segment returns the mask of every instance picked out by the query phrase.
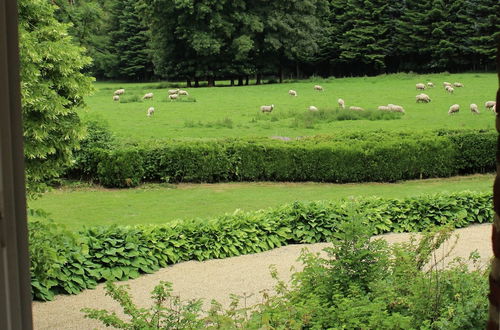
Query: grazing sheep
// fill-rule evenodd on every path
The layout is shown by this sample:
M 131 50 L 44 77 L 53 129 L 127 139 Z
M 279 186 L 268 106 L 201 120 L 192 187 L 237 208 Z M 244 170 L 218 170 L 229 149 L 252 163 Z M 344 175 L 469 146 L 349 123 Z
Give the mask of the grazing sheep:
M 378 106 L 378 110 L 383 111 L 390 111 L 391 109 L 390 110 L 389 106 Z
M 463 84 L 459 82 L 457 82 L 453 83 L 453 86 L 456 87 L 464 87 L 464 85 Z
M 453 85 L 451 83 L 447 82 L 443 82 L 443 87 L 446 89 L 447 86 L 451 87 Z
M 446 86 L 446 90 L 449 94 L 453 94 L 454 92 L 454 88 L 450 86 Z
M 272 139 L 284 141 L 290 141 L 293 140 L 289 137 L 281 136 L 271 136 L 270 138 Z
M 323 91 L 323 87 L 319 85 L 315 85 L 314 88 L 314 90 Z
M 189 95 L 187 91 L 183 90 L 179 90 L 177 94 L 179 95 L 183 95 L 188 96 Z
M 419 103 L 419 102 L 423 103 L 427 103 L 431 102 L 431 101 L 430 97 L 426 94 L 422 94 L 424 93 L 417 95 L 416 98 L 416 102 Z
M 168 90 L 168 93 L 169 95 L 178 94 L 180 90 L 178 89 L 174 89 L 172 90 Z
M 390 110 L 391 111 L 395 112 L 399 112 L 404 113 L 405 111 L 403 107 L 398 105 L 390 104 L 388 104 L 388 106 Z
M 119 89 L 115 91 L 114 94 L 115 95 L 120 95 L 124 94 L 125 90 L 126 89 Z
M 427 85 L 428 87 L 433 88 L 435 87 L 433 83 L 432 82 L 428 82 Z
M 295 96 L 297 96 L 297 92 L 294 90 L 289 90 L 288 93 L 289 95 L 297 97 Z
M 309 106 L 309 111 L 317 112 L 318 110 L 318 108 L 314 106 Z
M 272 112 L 272 111 L 274 108 L 274 104 L 270 105 L 269 107 L 269 105 L 265 105 L 260 107 L 261 111 L 264 112 Z
M 151 108 L 148 108 L 147 112 L 147 116 L 150 117 L 154 114 L 154 107 L 149 107 Z
M 339 108 L 344 109 L 345 109 L 345 103 L 343 99 L 339 98 L 338 100 L 338 104 Z
M 478 108 L 477 104 L 470 104 L 470 109 L 473 114 L 478 114 L 481 112 L 478 109 Z
M 494 101 L 487 101 L 485 104 L 485 108 L 491 110 L 492 110 L 492 109 L 496 104 L 496 102 Z
M 174 100 L 178 99 L 179 95 L 177 94 L 172 94 L 168 96 L 171 101 Z
M 350 108 L 349 106 L 349 110 L 354 111 L 364 111 L 364 109 L 360 107 L 355 106 L 351 106 Z
M 455 105 L 450 106 L 448 113 L 449 114 L 458 113 L 459 111 L 459 105 L 457 104 L 453 104 Z
M 494 113 L 498 115 L 498 114 L 496 110 L 496 103 L 495 106 L 494 104 L 492 108 L 491 108 Z
M 120 99 L 119 95 L 114 95 L 113 97 L 113 101 L 119 101 Z
M 153 93 L 148 93 L 144 95 L 143 98 L 144 99 L 152 99 L 153 97 Z
M 417 83 L 416 85 L 416 89 L 419 90 L 425 90 L 426 87 L 425 84 L 421 83 Z

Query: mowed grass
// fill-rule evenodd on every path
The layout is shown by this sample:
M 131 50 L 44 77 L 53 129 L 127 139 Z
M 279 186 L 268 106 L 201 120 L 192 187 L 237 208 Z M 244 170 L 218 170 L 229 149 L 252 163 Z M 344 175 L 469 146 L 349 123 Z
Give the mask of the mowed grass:
M 494 114 L 484 109 L 484 103 L 495 98 L 497 79 L 496 74 L 482 73 L 432 74 L 427 75 L 399 74 L 368 77 L 333 79 L 319 79 L 292 83 L 237 87 L 187 88 L 190 96 L 182 101 L 167 101 L 167 88 L 159 88 L 162 83 L 95 83 L 96 91 L 94 95 L 87 98 L 88 108 L 80 113 L 84 117 L 107 121 L 118 138 L 131 141 L 165 138 L 206 138 L 229 137 L 284 136 L 293 137 L 326 134 L 356 130 L 407 130 L 418 131 L 442 128 L 455 129 L 467 128 L 494 129 Z M 385 118 L 378 120 L 336 120 L 337 115 L 311 116 L 304 115 L 311 104 L 324 111 L 336 110 L 338 97 L 345 99 L 346 107 L 357 106 L 374 110 L 380 105 L 391 103 L 402 105 L 407 113 L 399 119 Z M 415 83 L 432 81 L 437 87 L 425 91 L 433 101 L 428 104 L 417 104 L 414 96 L 421 92 L 415 90 Z M 453 95 L 446 94 L 442 86 L 443 81 L 464 83 L 465 88 L 456 88 Z M 135 102 L 116 102 L 112 100 L 113 91 L 119 88 L 125 88 L 126 92 L 121 99 Z M 270 114 L 260 114 L 259 106 L 274 104 L 276 109 Z M 447 114 L 449 107 L 455 103 L 461 106 L 461 112 L 451 116 Z M 468 108 L 471 103 L 479 104 L 481 115 L 472 115 Z M 155 115 L 148 119 L 146 112 L 151 105 L 155 108 Z M 146 92 L 154 92 L 153 100 L 141 100 Z M 324 92 L 312 90 L 315 84 L 323 85 Z M 298 97 L 288 95 L 289 88 L 298 91 Z
M 231 213 L 238 209 L 250 211 L 298 201 L 334 200 L 352 196 L 374 196 L 395 198 L 444 192 L 454 192 L 466 190 L 482 192 L 492 190 L 493 174 L 441 179 L 419 180 L 388 184 L 378 183 L 354 184 L 290 183 L 233 183 L 215 184 L 145 185 L 139 188 L 122 190 L 114 189 L 105 189 L 97 187 L 79 188 L 64 187 L 45 194 L 41 198 L 30 203 L 30 207 L 46 210 L 56 222 L 65 224 L 72 229 L 78 229 L 85 225 L 108 225 L 159 224 L 178 219 L 219 216 L 225 213 Z

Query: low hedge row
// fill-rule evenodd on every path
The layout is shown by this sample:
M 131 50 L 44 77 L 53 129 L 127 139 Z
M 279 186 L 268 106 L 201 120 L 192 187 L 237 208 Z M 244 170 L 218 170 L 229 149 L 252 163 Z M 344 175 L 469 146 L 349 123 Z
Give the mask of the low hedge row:
M 381 182 L 434 177 L 446 177 L 460 174 L 481 173 L 495 170 L 496 132 L 467 131 L 445 131 L 422 133 L 396 133 L 388 132 L 354 133 L 336 136 L 322 136 L 290 141 L 282 141 L 267 139 L 239 139 L 182 141 L 172 140 L 143 145 L 122 146 L 106 149 L 97 147 L 84 150 L 85 157 L 80 156 L 85 162 L 77 163 L 71 172 L 72 177 L 92 179 L 110 187 L 129 187 L 138 185 L 141 181 L 191 182 L 260 181 L 306 181 L 346 183 L 375 181 Z
M 55 293 L 76 293 L 83 289 L 95 286 L 97 282 L 105 280 L 125 280 L 137 277 L 141 273 L 151 273 L 162 267 L 182 261 L 222 258 L 264 251 L 288 244 L 325 242 L 338 230 L 339 224 L 355 212 L 360 214 L 367 223 L 373 224 L 375 233 L 417 231 L 424 230 L 432 225 L 451 224 L 456 227 L 462 227 L 472 223 L 490 222 L 492 218 L 492 193 L 462 192 L 458 193 L 395 199 L 368 198 L 304 203 L 297 202 L 276 208 L 247 213 L 239 212 L 207 220 L 201 219 L 158 225 L 142 225 L 131 227 L 112 226 L 88 228 L 77 233 L 64 232 L 58 225 L 36 221 L 30 223 L 30 235 L 32 290 L 35 299 L 50 300 Z

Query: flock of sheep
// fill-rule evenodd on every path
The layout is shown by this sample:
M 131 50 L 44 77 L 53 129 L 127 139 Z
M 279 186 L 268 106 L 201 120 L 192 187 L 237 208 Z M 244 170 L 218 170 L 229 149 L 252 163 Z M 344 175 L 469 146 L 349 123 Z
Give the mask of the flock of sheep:
M 176 100 L 180 98 L 180 96 L 188 96 L 189 94 L 187 91 L 179 89 L 171 89 L 173 90 L 168 90 L 168 97 L 171 101 Z M 120 95 L 122 95 L 125 93 L 125 89 L 119 89 L 114 92 L 113 97 L 113 101 L 120 101 Z M 154 94 L 150 92 L 151 93 L 147 93 L 141 98 L 144 100 L 149 99 L 153 99 Z M 154 107 L 149 107 L 147 110 L 147 116 L 150 117 L 153 115 L 155 110 Z

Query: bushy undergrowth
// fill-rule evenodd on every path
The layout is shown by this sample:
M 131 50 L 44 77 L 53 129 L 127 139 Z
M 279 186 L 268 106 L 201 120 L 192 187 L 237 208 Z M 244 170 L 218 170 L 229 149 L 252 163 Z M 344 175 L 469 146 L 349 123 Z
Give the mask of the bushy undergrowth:
M 276 296 L 264 294 L 262 303 L 249 307 L 240 307 L 236 298 L 227 310 L 214 300 L 209 311 L 203 312 L 201 300 L 181 301 L 179 297 L 172 295 L 172 284 L 163 282 L 156 286 L 152 294 L 154 303 L 149 309 L 137 308 L 125 287 L 107 283 L 107 294 L 119 303 L 129 318 L 122 320 L 115 314 L 105 310 L 87 308 L 82 310 L 88 318 L 99 320 L 107 326 L 130 329 L 307 329 L 483 329 L 487 316 L 487 275 L 477 262 L 477 255 L 473 254 L 466 260 L 457 258 L 446 266 L 443 259 L 452 251 L 439 249 L 444 243 L 451 240 L 451 227 L 425 232 L 420 240 L 413 238 L 407 242 L 390 246 L 382 239 L 371 240 L 372 232 L 363 220 L 352 216 L 339 225 L 339 230 L 330 239 L 332 246 L 326 249 L 326 258 L 304 251 L 301 258 L 304 265 L 303 271 L 294 274 L 289 288 L 285 282 L 277 280 Z M 272 270 L 273 277 L 278 280 L 276 270 Z
M 102 280 L 124 280 L 137 277 L 141 273 L 151 273 L 162 267 L 182 261 L 215 259 L 260 252 L 288 244 L 325 242 L 339 231 L 339 225 L 347 219 L 352 210 L 359 210 L 366 225 L 373 229 L 372 234 L 388 232 L 422 231 L 431 226 L 448 224 L 458 228 L 473 223 L 490 222 L 492 217 L 492 195 L 487 193 L 462 192 L 458 193 L 413 197 L 402 199 L 363 198 L 328 202 L 292 203 L 280 207 L 253 212 L 237 212 L 210 219 L 198 219 L 168 223 L 164 225 L 112 226 L 89 227 L 79 232 L 71 234 L 49 223 L 34 221 L 30 222 L 30 246 L 32 250 L 32 285 L 35 299 L 50 300 L 55 292 L 75 293 Z
M 443 131 L 427 133 L 362 132 L 328 136 L 320 136 L 284 141 L 261 138 L 253 139 L 191 140 L 170 140 L 142 145 L 122 146 L 106 150 L 99 148 L 87 148 L 79 158 L 87 161 L 74 166 L 70 176 L 96 180 L 110 187 L 132 186 L 140 181 L 186 182 L 265 181 L 283 181 L 348 182 L 390 182 L 401 180 L 436 177 L 446 177 L 460 174 L 481 173 L 495 170 L 495 160 L 496 132 L 466 131 Z M 118 164 L 119 158 L 134 164 L 135 174 L 124 163 Z M 112 168 L 113 175 L 97 170 L 95 164 L 104 169 Z M 131 179 L 135 184 L 123 184 Z

